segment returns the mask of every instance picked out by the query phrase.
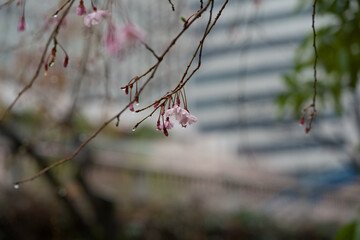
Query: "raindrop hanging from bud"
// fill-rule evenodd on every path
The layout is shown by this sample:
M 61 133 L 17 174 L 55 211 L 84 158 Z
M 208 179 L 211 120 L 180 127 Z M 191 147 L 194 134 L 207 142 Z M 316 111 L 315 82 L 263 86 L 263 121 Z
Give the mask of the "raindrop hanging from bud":
M 136 127 L 137 128 L 135 125 L 132 129 L 133 132 L 136 131 Z
M 14 189 L 19 189 L 19 184 L 15 184 L 14 187 Z

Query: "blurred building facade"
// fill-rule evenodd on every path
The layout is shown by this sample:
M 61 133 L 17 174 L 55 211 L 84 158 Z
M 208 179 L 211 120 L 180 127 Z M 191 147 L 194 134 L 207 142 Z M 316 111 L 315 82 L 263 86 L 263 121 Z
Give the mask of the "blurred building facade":
M 348 155 L 344 149 L 346 144 L 351 145 L 346 138 L 353 135 L 353 131 L 340 131 L 337 126 L 344 125 L 344 120 L 325 109 L 319 109 L 319 115 L 310 134 L 306 135 L 303 128 L 299 127 L 297 121 L 286 115 L 282 118 L 274 101 L 276 97 L 283 89 L 282 74 L 292 69 L 295 50 L 307 34 L 311 33 L 311 5 L 301 10 L 296 10 L 298 0 L 256 1 L 231 1 L 223 13 L 223 17 L 207 40 L 204 50 L 204 59 L 201 71 L 191 86 L 191 94 L 199 119 L 199 130 L 214 140 L 223 149 L 238 154 L 239 159 L 245 159 L 265 167 L 290 173 L 302 171 L 326 170 L 342 168 L 344 164 L 348 164 Z M 222 2 L 218 2 L 216 8 L 220 7 Z M 323 141 L 323 139 L 333 139 L 334 141 Z

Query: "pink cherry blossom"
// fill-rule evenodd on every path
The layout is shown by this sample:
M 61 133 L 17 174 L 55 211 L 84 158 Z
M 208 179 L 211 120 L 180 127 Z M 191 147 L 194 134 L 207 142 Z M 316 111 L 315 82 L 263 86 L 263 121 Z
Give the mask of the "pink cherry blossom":
M 171 122 L 169 118 L 170 117 L 166 118 L 165 122 L 164 120 L 164 125 L 166 129 L 172 129 L 174 127 L 174 123 Z
M 186 127 L 188 123 L 190 125 L 197 122 L 197 118 L 185 110 L 187 113 L 182 115 L 179 120 L 179 123 L 183 126 L 181 127 Z
M 124 45 L 130 46 L 138 42 L 143 42 L 145 39 L 145 34 L 144 30 L 143 30 L 134 24 L 132 23 L 127 23 L 120 31 L 120 36 L 121 40 Z
M 18 24 L 17 30 L 20 32 L 24 31 L 26 30 L 26 26 L 25 19 L 24 15 L 22 15 Z
M 168 118 L 169 117 L 174 115 L 177 121 L 184 127 L 186 127 L 188 123 L 190 125 L 197 122 L 197 118 L 189 113 L 187 110 L 183 109 L 177 105 L 174 106 L 174 107 L 167 110 L 165 114 Z
M 169 117 L 167 117 L 165 121 L 163 122 L 165 123 L 160 122 L 160 120 L 158 121 L 157 126 L 157 130 L 161 130 L 159 131 L 166 129 L 172 129 L 174 127 L 174 123 L 170 121 Z
M 190 125 L 197 122 L 198 118 L 197 120 L 197 117 L 194 116 L 189 113 L 188 113 L 187 117 L 187 121 L 189 125 Z
M 84 5 L 83 0 L 80 0 L 79 4 L 76 10 L 76 14 L 80 16 L 83 15 L 85 15 L 87 13 L 86 10 L 85 6 Z
M 121 39 L 119 35 L 119 33 L 116 26 L 114 24 L 110 23 L 108 27 L 108 31 L 106 36 L 105 36 L 103 40 L 105 47 L 106 50 L 109 55 L 115 55 L 120 51 L 121 47 Z
M 168 117 L 175 115 L 176 120 L 179 120 L 180 119 L 182 115 L 186 114 L 186 111 L 177 105 L 174 106 L 174 107 L 167 110 L 166 109 L 165 115 Z
M 103 19 L 107 18 L 111 15 L 110 14 L 107 10 L 93 10 L 95 11 L 85 16 L 84 20 L 84 24 L 88 27 L 91 27 L 92 25 L 96 25 L 100 23 L 102 20 Z

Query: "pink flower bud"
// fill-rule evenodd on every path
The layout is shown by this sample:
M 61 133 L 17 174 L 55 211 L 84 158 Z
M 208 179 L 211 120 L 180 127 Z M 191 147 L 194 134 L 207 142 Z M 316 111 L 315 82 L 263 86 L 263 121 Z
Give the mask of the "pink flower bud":
M 129 94 L 129 90 L 127 85 L 125 88 L 125 94 L 128 95 Z
M 83 15 L 87 14 L 86 13 L 86 9 L 84 5 L 83 0 L 80 0 L 79 4 L 76 10 L 76 14 L 80 16 Z
M 155 101 L 154 108 L 157 108 L 159 104 L 159 101 L 157 101 L 156 103 Z
M 24 15 L 22 15 L 18 24 L 17 30 L 20 32 L 25 31 L 26 29 L 25 19 Z
M 68 55 L 66 55 L 64 60 L 63 67 L 66 68 L 68 64 L 69 60 L 69 59 Z
M 161 131 L 162 130 L 162 126 L 160 122 L 160 118 L 157 122 L 157 130 Z
M 302 126 L 304 125 L 305 119 L 305 115 L 303 115 L 300 120 L 299 125 Z
M 168 136 L 168 132 L 166 128 L 164 126 L 163 131 L 165 136 Z
M 54 46 L 51 51 L 51 56 L 54 57 L 56 56 L 56 47 Z
M 134 111 L 134 107 L 133 104 L 130 104 L 129 106 L 129 110 L 133 112 Z

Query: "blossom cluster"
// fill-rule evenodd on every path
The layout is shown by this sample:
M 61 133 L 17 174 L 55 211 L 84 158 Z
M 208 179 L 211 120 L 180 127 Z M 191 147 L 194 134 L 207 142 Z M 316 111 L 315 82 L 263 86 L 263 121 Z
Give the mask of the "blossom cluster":
M 103 41 L 106 50 L 109 55 L 116 55 L 122 50 L 129 47 L 133 46 L 136 42 L 143 42 L 145 38 L 145 32 L 134 24 L 128 21 L 123 27 L 119 29 L 113 22 L 109 21 L 108 28 L 106 36 L 104 36 Z M 107 19 L 112 15 L 106 10 L 98 10 L 93 4 L 93 12 L 86 15 L 87 12 L 83 2 L 83 0 L 81 0 L 77 8 L 76 13 L 81 16 L 81 15 L 85 15 L 84 20 L 84 25 L 88 27 L 99 24 L 103 19 Z
M 310 131 L 312 126 L 312 122 L 314 118 L 317 114 L 317 113 L 313 104 L 310 104 L 310 105 L 306 107 L 303 109 L 303 113 L 299 123 L 300 126 L 303 126 L 305 123 L 306 120 L 305 132 L 307 135 Z
M 175 116 L 175 118 L 179 123 L 181 126 L 185 128 L 188 124 L 190 125 L 197 122 L 197 117 L 194 116 L 190 114 L 188 110 L 184 109 L 177 105 L 174 105 L 173 107 L 165 111 L 165 113 L 166 119 L 162 118 L 162 123 L 160 120 L 160 116 L 157 122 L 157 130 L 162 131 L 163 131 L 166 136 L 168 136 L 168 129 L 172 129 L 174 127 L 174 123 L 171 122 L 170 119 L 171 116 Z
M 119 31 L 118 27 L 114 24 L 109 22 L 107 35 L 103 38 L 104 45 L 106 50 L 109 55 L 115 55 L 122 50 L 131 47 L 138 42 L 143 42 L 145 38 L 145 32 L 134 24 L 129 22 L 130 23 L 125 24 Z

